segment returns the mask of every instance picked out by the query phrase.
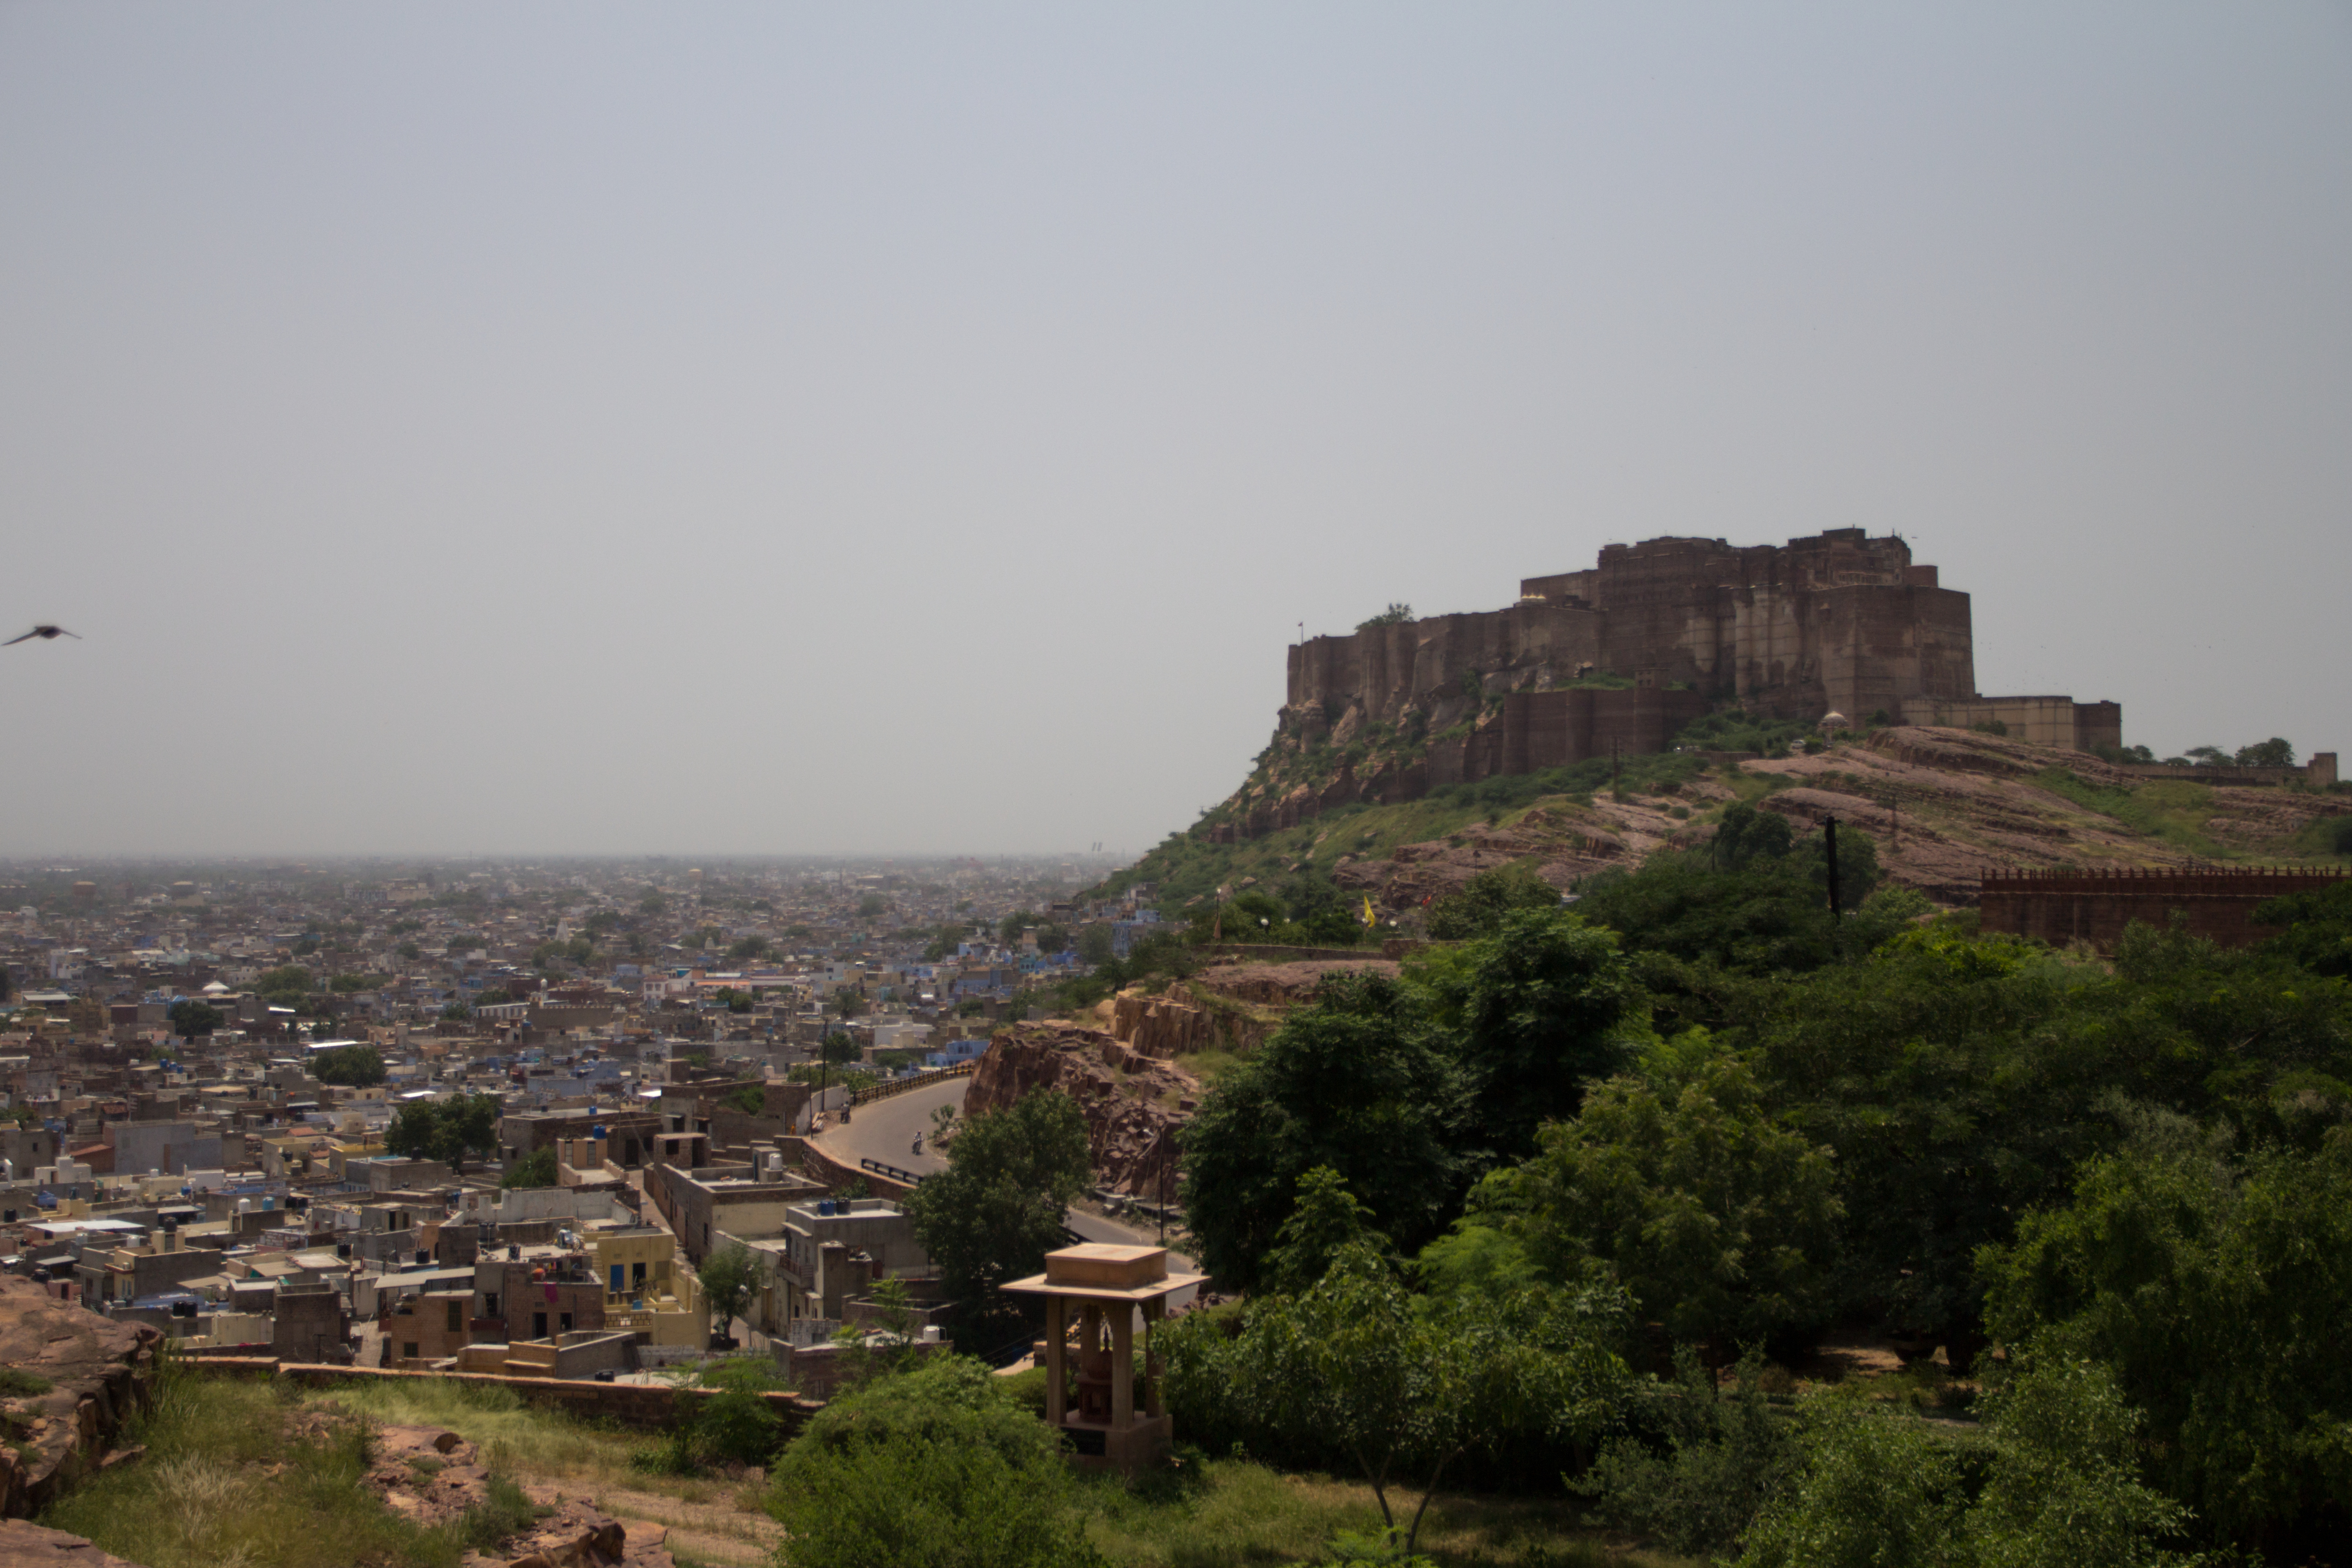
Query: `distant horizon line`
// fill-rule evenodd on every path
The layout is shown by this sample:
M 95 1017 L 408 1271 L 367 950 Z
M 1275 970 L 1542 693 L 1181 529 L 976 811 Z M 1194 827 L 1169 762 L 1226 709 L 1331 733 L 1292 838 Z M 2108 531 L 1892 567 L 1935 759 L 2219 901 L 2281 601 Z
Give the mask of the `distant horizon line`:
M 715 864 L 782 864 L 809 862 L 902 861 L 922 863 L 960 860 L 991 861 L 1101 860 L 1136 859 L 1148 851 L 960 851 L 772 852 L 310 852 L 65 851 L 0 852 L 0 868 L 44 869 L 47 862 L 78 862 L 95 865 L 147 862 L 204 862 L 263 864 L 411 862 L 446 864 L 475 862 L 510 863 L 520 862 L 681 863 L 701 862 Z

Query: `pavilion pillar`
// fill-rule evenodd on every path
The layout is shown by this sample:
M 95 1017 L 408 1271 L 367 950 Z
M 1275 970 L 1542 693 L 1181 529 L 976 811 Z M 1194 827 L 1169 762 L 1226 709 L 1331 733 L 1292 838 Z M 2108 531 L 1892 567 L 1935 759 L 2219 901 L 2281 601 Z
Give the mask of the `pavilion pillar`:
M 1123 1430 L 1131 1425 L 1134 1417 L 1133 1390 L 1133 1308 L 1122 1302 L 1119 1309 L 1110 1314 L 1112 1346 L 1111 1386 L 1112 1397 L 1111 1426 L 1114 1430 Z
M 1058 1429 L 1064 1423 L 1066 1412 L 1066 1368 L 1065 1297 L 1049 1295 L 1046 1300 L 1045 1329 L 1047 1383 L 1045 1419 L 1048 1425 Z
M 1161 1321 L 1164 1304 L 1162 1299 L 1155 1299 L 1145 1303 L 1142 1310 L 1144 1325 L 1144 1364 L 1148 1384 L 1144 1415 L 1156 1418 L 1163 1413 L 1163 1380 L 1155 1348 L 1155 1327 Z

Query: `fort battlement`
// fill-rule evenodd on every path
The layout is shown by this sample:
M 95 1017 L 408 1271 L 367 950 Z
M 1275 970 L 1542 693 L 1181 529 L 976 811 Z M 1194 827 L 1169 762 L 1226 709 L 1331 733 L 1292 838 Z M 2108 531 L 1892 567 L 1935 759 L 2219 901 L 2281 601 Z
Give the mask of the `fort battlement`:
M 2135 920 L 2163 930 L 2179 913 L 2191 934 L 2230 947 L 2247 946 L 2278 933 L 2253 921 L 2253 911 L 2269 899 L 2335 886 L 2345 879 L 2343 871 L 2273 868 L 2190 870 L 2169 868 L 2059 868 L 2051 870 L 1989 873 L 1980 881 L 1980 913 L 1983 931 L 2035 937 L 2058 946 L 2084 941 L 2101 953 L 2112 954 L 2126 927 Z

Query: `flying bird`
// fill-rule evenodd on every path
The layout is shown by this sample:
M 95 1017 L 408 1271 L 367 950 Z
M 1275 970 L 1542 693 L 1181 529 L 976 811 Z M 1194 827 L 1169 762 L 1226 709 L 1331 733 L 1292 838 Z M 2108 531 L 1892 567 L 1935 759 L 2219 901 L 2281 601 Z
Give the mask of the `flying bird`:
M 37 637 L 46 640 L 53 640 L 62 635 L 80 640 L 79 635 L 55 624 L 41 624 L 14 639 L 0 643 L 0 646 L 9 646 Z

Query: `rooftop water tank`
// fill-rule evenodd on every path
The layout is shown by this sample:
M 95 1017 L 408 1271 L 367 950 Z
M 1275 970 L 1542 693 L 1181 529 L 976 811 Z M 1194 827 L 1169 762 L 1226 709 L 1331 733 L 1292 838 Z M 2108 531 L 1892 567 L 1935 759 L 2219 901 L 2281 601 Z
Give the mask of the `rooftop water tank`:
M 817 1212 L 822 1217 L 832 1217 L 835 1211 L 835 1206 L 834 1200 L 827 1198 L 819 1200 L 817 1206 Z

